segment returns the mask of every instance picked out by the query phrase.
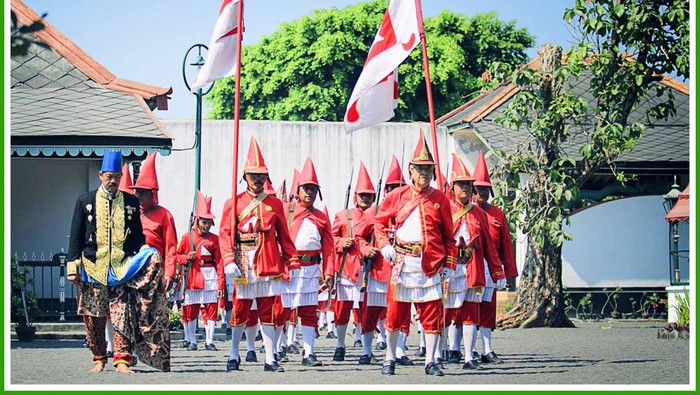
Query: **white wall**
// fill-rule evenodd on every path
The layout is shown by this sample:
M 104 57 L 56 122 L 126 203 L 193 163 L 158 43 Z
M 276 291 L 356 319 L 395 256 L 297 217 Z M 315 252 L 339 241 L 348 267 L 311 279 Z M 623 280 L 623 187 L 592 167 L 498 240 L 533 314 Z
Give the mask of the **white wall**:
M 364 162 L 376 187 L 383 161 L 386 162 L 385 177 L 393 153 L 401 160 L 402 144 L 405 144 L 404 163 L 408 164 L 418 139 L 419 129 L 423 128 L 432 152 L 429 125 L 422 123 L 385 123 L 349 134 L 345 133 L 342 123 L 331 122 L 241 121 L 239 149 L 239 178 L 246 158 L 251 135 L 257 139 L 270 172 L 271 181 L 277 189 L 286 178 L 288 192 L 291 185 L 294 166 L 300 171 L 307 156 L 312 157 L 321 186 L 323 201 L 317 201 L 316 206 L 321 209 L 327 204 L 331 216 L 342 209 L 351 167 L 354 168 L 352 187 L 354 191 L 360 160 Z M 232 187 L 233 121 L 203 121 L 202 138 L 201 188 L 204 194 L 213 196 L 212 210 L 217 219 L 221 216 L 224 201 L 230 197 Z M 192 204 L 194 179 L 194 151 L 174 151 L 168 157 L 158 157 L 157 165 L 160 188 L 159 201 L 174 214 L 179 235 L 185 231 Z M 192 147 L 195 121 L 163 120 L 165 127 L 175 138 L 173 148 L 178 149 Z M 438 130 L 442 169 L 446 167 L 447 144 L 443 130 Z M 244 189 L 244 183 L 239 183 L 240 190 Z
M 63 247 L 67 252 L 71 222 L 76 199 L 81 194 L 95 188 L 99 185 L 98 173 L 100 160 L 62 159 L 11 158 L 11 207 L 10 222 L 11 236 L 10 255 L 17 253 L 20 260 L 26 252 L 28 259 L 35 253 L 37 261 L 44 252 L 46 261 L 50 259 L 49 252 L 57 253 Z
M 597 205 L 573 215 L 570 226 L 565 229 L 573 234 L 574 240 L 564 244 L 562 255 L 563 265 L 563 282 L 565 287 L 661 287 L 669 284 L 669 255 L 668 224 L 664 220 L 663 198 L 659 196 L 647 196 L 617 200 Z

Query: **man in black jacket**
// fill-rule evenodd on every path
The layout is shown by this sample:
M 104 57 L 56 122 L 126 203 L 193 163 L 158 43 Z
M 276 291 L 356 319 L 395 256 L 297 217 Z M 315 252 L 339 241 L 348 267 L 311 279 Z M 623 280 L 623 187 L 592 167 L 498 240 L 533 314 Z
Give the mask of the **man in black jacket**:
M 95 365 L 90 372 L 103 372 L 107 359 L 105 332 L 106 318 L 110 318 L 115 330 L 114 363 L 117 373 L 132 373 L 130 368 L 134 363 L 134 351 L 144 363 L 168 372 L 170 368 L 170 337 L 161 258 L 156 250 L 146 245 L 140 218 L 138 198 L 118 190 L 121 174 L 121 152 L 106 151 L 99 174 L 101 185 L 98 189 L 84 194 L 77 199 L 71 229 L 68 254 L 67 279 L 76 284 L 79 290 L 78 313 L 84 317 L 88 342 Z

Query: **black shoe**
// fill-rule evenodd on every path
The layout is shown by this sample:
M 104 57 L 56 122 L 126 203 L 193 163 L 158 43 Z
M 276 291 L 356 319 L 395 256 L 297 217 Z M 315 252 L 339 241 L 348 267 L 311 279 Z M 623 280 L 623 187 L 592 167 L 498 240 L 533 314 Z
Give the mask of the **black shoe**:
M 381 370 L 381 374 L 386 375 L 395 375 L 395 368 L 396 362 L 392 360 L 393 361 L 386 361 L 384 362 Z
M 323 365 L 321 361 L 318 361 L 315 354 L 309 354 L 309 356 L 305 358 L 303 358 L 301 364 L 304 366 L 321 366 Z
M 384 342 L 378 342 L 375 348 L 379 350 L 385 350 L 387 347 L 386 343 Z
M 255 338 L 255 341 L 261 341 L 262 339 L 262 337 L 261 332 L 258 332 Z
M 276 362 L 289 362 L 289 360 L 284 352 L 280 352 L 273 355 Z
M 360 365 L 370 365 L 371 363 L 371 359 L 370 355 L 365 354 L 360 357 L 359 362 Z
M 198 348 L 197 344 L 193 343 L 191 343 L 187 346 L 187 350 L 190 351 L 196 351 Z
M 285 352 L 291 354 L 298 354 L 300 353 L 298 347 L 293 344 L 288 346 L 287 345 Z
M 435 362 L 433 362 L 428 364 L 425 368 L 425 375 L 443 376 L 444 374 L 442 371 Z
M 355 347 L 363 347 L 362 341 L 358 339 L 357 341 L 356 339 L 353 345 Z
M 218 348 L 212 343 L 206 344 L 205 342 L 205 350 L 210 351 L 218 351 Z
M 426 354 L 426 348 L 424 347 L 419 347 L 415 354 L 416 356 L 420 357 L 424 357 Z
M 274 361 L 270 364 L 265 363 L 264 366 L 264 371 L 275 372 L 285 372 L 284 368 L 279 365 L 277 361 Z
M 252 351 L 248 351 L 245 358 L 246 362 L 257 362 L 257 356 L 255 351 L 251 350 Z
M 498 364 L 503 363 L 503 360 L 498 357 L 495 353 L 495 352 L 491 351 L 491 352 L 485 355 L 481 355 L 480 360 L 483 363 L 487 363 Z
M 334 332 L 330 331 L 332 332 L 328 332 L 326 336 L 327 339 L 336 339 L 337 337 Z
M 439 357 L 436 360 L 435 364 L 440 368 L 444 369 L 444 366 L 443 362 L 444 362 L 443 358 Z
M 396 364 L 404 366 L 410 366 L 414 365 L 414 363 L 410 358 L 405 355 L 396 360 Z
M 181 343 L 181 348 L 187 348 L 189 345 L 190 344 L 189 341 L 185 340 L 184 339 Z
M 345 355 L 346 349 L 343 347 L 339 347 L 335 349 L 335 352 L 333 358 L 334 361 L 344 361 L 345 359 Z
M 109 351 L 106 353 L 106 357 L 109 358 L 113 358 L 114 354 L 113 351 Z
M 226 371 L 228 372 L 236 370 L 236 371 L 240 371 L 240 364 L 239 360 L 235 359 L 229 359 L 227 362 Z
M 476 351 L 472 351 L 472 358 L 470 359 L 474 360 L 478 360 L 480 357 L 480 356 Z
M 461 361 L 461 354 L 459 350 L 450 350 L 448 353 L 448 357 L 447 361 L 448 363 L 452 363 L 459 364 Z
M 469 360 L 462 365 L 462 369 L 465 370 L 475 370 L 479 368 L 478 362 L 475 360 Z

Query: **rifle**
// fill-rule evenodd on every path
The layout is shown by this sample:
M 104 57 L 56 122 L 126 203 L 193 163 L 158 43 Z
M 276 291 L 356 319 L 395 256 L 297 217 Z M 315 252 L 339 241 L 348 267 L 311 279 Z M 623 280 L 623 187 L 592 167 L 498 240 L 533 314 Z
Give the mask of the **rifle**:
M 185 297 L 185 291 L 189 276 L 192 260 L 188 258 L 184 268 L 182 268 L 183 274 L 180 275 L 181 268 L 178 268 L 176 280 L 168 291 L 169 296 L 167 302 L 183 301 Z M 193 227 L 196 209 L 196 195 L 195 197 L 195 202 L 193 205 L 193 209 L 190 216 L 188 228 L 190 232 L 190 251 L 195 251 Z
M 374 258 L 365 258 L 363 262 L 363 276 L 360 289 L 360 292 L 364 292 L 366 290 L 369 278 L 369 273 L 372 266 L 372 262 Z M 376 199 L 375 206 L 375 218 L 377 214 L 379 209 L 379 202 L 381 194 L 383 177 L 385 166 L 385 162 L 383 162 L 382 168 L 379 179 L 377 187 Z M 372 247 L 376 247 L 376 236 L 373 236 L 372 243 Z
M 328 288 L 329 296 L 329 301 L 332 297 L 337 287 L 337 283 L 340 279 L 347 257 L 348 249 L 344 249 L 341 264 L 338 271 L 335 274 L 329 289 Z M 346 192 L 344 209 L 345 209 L 347 213 L 348 229 L 348 237 L 351 238 L 352 236 L 352 224 L 351 213 L 348 209 L 349 205 L 352 180 L 354 169 L 355 168 L 351 169 L 351 173 L 350 180 Z

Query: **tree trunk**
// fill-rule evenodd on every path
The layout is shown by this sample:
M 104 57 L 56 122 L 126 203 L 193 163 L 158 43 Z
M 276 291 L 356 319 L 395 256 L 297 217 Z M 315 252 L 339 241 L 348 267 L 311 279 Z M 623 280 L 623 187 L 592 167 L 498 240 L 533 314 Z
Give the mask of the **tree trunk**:
M 528 255 L 518 288 L 513 307 L 497 324 L 501 328 L 563 327 L 575 327 L 565 313 L 565 308 L 562 281 L 562 271 L 561 246 L 556 246 L 547 241 L 542 248 L 528 235 Z

